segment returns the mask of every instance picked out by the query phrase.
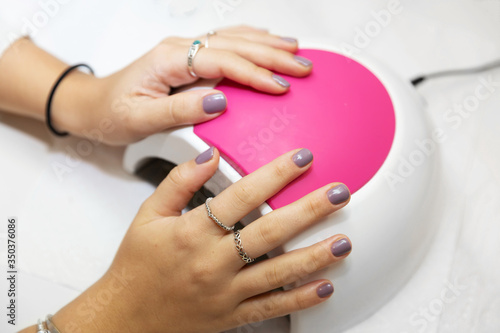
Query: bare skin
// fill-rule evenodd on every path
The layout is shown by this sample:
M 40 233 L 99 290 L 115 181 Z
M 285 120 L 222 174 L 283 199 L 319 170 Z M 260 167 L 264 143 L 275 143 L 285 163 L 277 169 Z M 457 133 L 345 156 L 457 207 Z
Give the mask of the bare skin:
M 317 289 L 332 283 L 327 280 L 317 280 L 287 291 L 272 291 L 294 282 L 345 258 L 349 253 L 337 258 L 331 252 L 332 243 L 347 236 L 336 235 L 309 247 L 290 252 L 252 265 L 245 265 L 236 251 L 232 234 L 219 228 L 207 215 L 204 205 L 182 215 L 181 211 L 196 191 L 215 173 L 220 155 L 215 149 L 214 156 L 208 161 L 199 165 L 193 160 L 176 167 L 163 182 L 152 196 L 145 201 L 128 231 L 109 271 L 87 291 L 54 315 L 53 322 L 63 332 L 217 332 L 260 320 L 269 319 L 314 306 L 328 299 L 331 294 L 321 297 Z M 345 206 L 349 200 L 335 206 L 328 200 L 327 192 L 339 183 L 331 183 L 289 205 L 264 216 L 242 229 L 241 235 L 247 255 L 258 257 L 277 247 L 319 220 Z M 308 170 L 312 163 L 300 168 L 291 159 L 296 150 L 285 154 L 228 188 L 210 202 L 213 213 L 230 226 L 303 173 Z M 26 329 L 21 333 L 34 333 L 34 327 Z
M 104 78 L 97 78 L 79 71 L 74 71 L 66 77 L 58 88 L 54 97 L 52 109 L 52 123 L 59 132 L 68 132 L 77 136 L 90 136 L 98 129 L 103 136 L 95 138 L 110 145 L 122 145 L 137 141 L 147 136 L 175 126 L 204 122 L 219 116 L 224 110 L 210 114 L 203 111 L 203 98 L 221 92 L 211 89 L 191 91 L 168 96 L 172 88 L 192 83 L 198 79 L 189 74 L 186 62 L 187 51 L 194 39 L 171 37 L 164 40 L 148 53 L 119 72 Z M 307 76 L 311 71 L 313 66 L 305 66 L 293 58 L 298 46 L 296 42 L 290 42 L 261 30 L 243 26 L 219 30 L 216 36 L 210 37 L 210 47 L 200 49 L 194 60 L 194 70 L 199 77 L 208 79 L 226 77 L 259 90 L 273 94 L 284 93 L 289 89 L 277 83 L 273 78 L 273 71 L 296 76 Z M 28 39 L 21 39 L 11 46 L 0 59 L 0 110 L 30 117 L 44 121 L 46 101 L 53 84 L 68 65 L 39 48 Z M 206 36 L 199 36 L 200 41 Z
M 346 257 L 348 252 L 337 258 L 331 251 L 332 244 L 342 239 L 350 242 L 345 235 L 336 235 L 311 246 L 251 265 L 245 265 L 236 251 L 232 234 L 217 227 L 207 215 L 203 205 L 181 216 L 182 210 L 196 191 L 216 172 L 220 155 L 216 148 L 210 159 L 200 164 L 193 160 L 176 167 L 142 206 L 130 227 L 108 272 L 91 287 L 54 315 L 53 321 L 62 333 L 84 332 L 217 332 L 253 322 L 280 316 L 316 305 L 328 299 L 334 290 L 329 280 L 314 281 L 287 291 L 274 291 L 280 287 L 293 283 Z M 108 77 L 100 78 L 77 71 L 72 72 L 60 85 L 53 99 L 52 122 L 58 130 L 84 137 L 100 132 L 94 139 L 113 145 L 127 144 L 168 128 L 210 120 L 225 112 L 206 113 L 203 108 L 203 99 L 220 91 L 211 89 L 191 91 L 169 96 L 171 89 L 194 82 L 186 67 L 186 53 L 193 39 L 167 38 L 152 50 L 126 68 Z M 293 58 L 298 46 L 295 41 L 272 35 L 265 31 L 248 27 L 236 27 L 220 30 L 210 40 L 210 49 L 202 48 L 195 59 L 194 70 L 200 78 L 227 77 L 240 83 L 271 94 L 285 94 L 289 88 L 273 79 L 273 71 L 299 77 L 309 75 L 313 67 Z M 42 50 L 28 39 L 21 39 L 11 46 L 0 60 L 0 110 L 44 121 L 46 100 L 54 82 L 68 65 Z M 242 229 L 241 236 L 247 255 L 258 257 L 281 245 L 322 218 L 344 207 L 350 199 L 335 205 L 328 200 L 327 191 L 339 184 L 333 182 L 283 208 L 274 211 Z M 313 161 L 301 167 L 292 162 L 298 149 L 287 153 L 233 185 L 212 200 L 210 209 L 227 225 L 232 226 L 245 215 L 309 169 Z M 20 331 L 24 333 L 36 333 L 36 327 L 32 326 Z

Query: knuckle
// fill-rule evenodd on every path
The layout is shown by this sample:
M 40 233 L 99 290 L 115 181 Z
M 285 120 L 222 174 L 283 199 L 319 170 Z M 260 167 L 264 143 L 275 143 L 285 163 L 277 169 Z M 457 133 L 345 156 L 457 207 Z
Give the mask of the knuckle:
M 273 247 L 277 246 L 279 241 L 281 237 L 280 236 L 281 232 L 278 232 L 282 229 L 278 227 L 276 227 L 276 223 L 263 223 L 259 226 L 258 231 L 258 236 L 264 244 L 268 247 L 275 248 Z
M 182 96 L 178 95 L 179 96 L 170 97 L 171 99 L 170 103 L 168 104 L 166 116 L 168 120 L 167 123 L 174 125 L 178 125 L 182 124 L 183 120 L 182 115 L 187 110 L 189 106 L 186 99 Z
M 173 185 L 177 187 L 182 187 L 185 182 L 185 177 L 180 167 L 178 166 L 177 166 L 173 168 L 168 175 L 168 178 Z
M 293 308 L 297 310 L 302 310 L 307 308 L 310 307 L 310 303 L 307 298 L 303 293 L 295 293 L 293 300 L 292 308 Z
M 147 56 L 152 61 L 162 68 L 166 71 L 163 73 L 166 77 L 170 76 L 175 69 L 177 69 L 175 65 L 164 66 L 161 64 L 175 64 L 177 58 L 180 51 L 186 49 L 182 47 L 181 38 L 173 37 L 164 40 L 155 47 Z
M 287 180 L 289 177 L 290 171 L 289 173 L 289 168 L 287 164 L 282 162 L 283 163 L 278 163 L 273 169 L 273 175 L 278 179 L 282 181 Z
M 321 246 L 315 248 L 307 254 L 307 258 L 303 267 L 304 275 L 309 275 L 313 273 L 318 271 L 326 266 L 329 255 L 326 248 Z
M 319 259 L 317 254 L 313 252 L 308 255 L 308 259 L 306 262 L 309 264 L 305 266 L 304 267 L 304 272 L 309 275 L 317 271 L 322 268 L 320 257 Z
M 258 85 L 262 84 L 262 80 L 266 80 L 269 71 L 256 65 L 252 63 L 253 64 L 248 64 L 250 65 L 250 69 L 249 71 L 251 74 L 248 79 L 249 80 L 249 84 L 255 87 L 256 86 L 260 86 Z
M 174 46 L 174 44 L 167 39 L 165 39 L 159 44 L 151 51 L 151 55 L 153 59 L 157 59 L 162 57 L 167 54 L 171 53 Z
M 305 211 L 308 212 L 309 216 L 315 220 L 322 218 L 324 214 L 322 207 L 322 202 L 316 198 L 311 198 L 306 201 L 305 206 Z
M 197 261 L 196 261 L 191 269 L 190 276 L 193 282 L 194 282 L 198 284 L 206 284 L 213 280 L 214 274 L 213 265 L 210 263 L 203 260 L 199 260 Z
M 231 51 L 220 49 L 216 50 L 217 57 L 216 64 L 215 68 L 217 68 L 217 73 L 222 76 L 231 76 L 236 69 L 241 64 L 241 60 L 238 55 Z
M 233 197 L 234 207 L 242 211 L 247 209 L 247 207 L 253 204 L 256 200 L 257 193 L 254 189 L 254 185 L 248 183 L 243 186 L 238 186 L 233 193 Z
M 273 269 L 267 270 L 265 276 L 267 284 L 270 288 L 271 289 L 277 288 L 277 287 L 281 286 L 282 279 L 279 275 L 276 265 L 273 265 Z
M 253 310 L 246 314 L 246 323 L 251 323 L 260 322 L 266 319 L 265 315 L 258 308 L 254 308 Z M 239 329 L 238 332 L 240 332 Z
M 244 68 L 243 74 L 238 74 L 238 80 L 241 83 L 255 88 L 261 86 L 266 79 L 266 74 L 267 70 L 261 68 L 253 63 L 249 62 L 246 60 L 235 58 L 240 56 L 234 55 L 233 62 L 239 66 L 240 68 Z
M 267 318 L 270 318 L 275 317 L 278 312 L 278 308 L 283 305 L 279 303 L 276 299 L 277 298 L 271 298 L 263 304 L 263 312 Z
M 168 37 L 163 39 L 161 43 L 162 44 L 168 46 L 166 45 L 176 44 L 180 42 L 181 38 L 179 37 L 174 36 L 170 36 Z

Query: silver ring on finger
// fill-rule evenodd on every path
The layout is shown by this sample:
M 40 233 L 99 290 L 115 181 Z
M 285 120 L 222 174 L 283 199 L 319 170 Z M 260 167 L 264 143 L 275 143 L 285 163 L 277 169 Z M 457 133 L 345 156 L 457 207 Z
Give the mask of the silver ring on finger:
M 222 229 L 226 231 L 232 231 L 234 228 L 234 226 L 230 227 L 227 226 L 220 221 L 212 212 L 210 208 L 209 203 L 213 198 L 214 197 L 210 197 L 206 200 L 205 204 L 208 216 L 210 218 Z
M 191 45 L 188 52 L 187 64 L 190 75 L 196 78 L 198 77 L 196 73 L 194 72 L 193 63 L 195 57 L 200 48 L 203 47 L 203 46 L 199 40 L 195 40 Z
M 216 35 L 217 33 L 218 32 L 212 30 L 210 31 L 206 34 L 206 38 L 204 44 L 205 48 L 209 48 L 209 37 L 212 36 Z
M 236 250 L 237 250 L 239 255 L 243 262 L 244 262 L 247 264 L 254 262 L 255 259 L 251 258 L 244 250 L 242 244 L 240 232 L 240 230 L 236 230 L 238 231 L 234 232 L 234 241 L 236 246 Z

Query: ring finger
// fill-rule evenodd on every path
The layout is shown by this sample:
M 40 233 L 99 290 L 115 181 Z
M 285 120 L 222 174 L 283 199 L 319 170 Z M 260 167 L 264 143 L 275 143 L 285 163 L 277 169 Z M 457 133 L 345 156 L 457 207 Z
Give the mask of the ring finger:
M 238 291 L 246 298 L 273 290 L 297 281 L 334 263 L 345 258 L 351 252 L 352 246 L 350 240 L 344 235 L 337 235 L 328 239 L 308 247 L 289 252 L 277 257 L 264 261 L 253 266 L 249 266 L 238 274 L 234 285 L 240 286 Z
M 284 207 L 278 209 L 258 219 L 241 230 L 241 238 L 244 244 L 245 252 L 252 258 L 256 258 L 274 249 L 309 227 L 321 219 L 347 205 L 350 199 L 350 194 L 348 188 L 343 184 L 335 183 L 323 187 Z

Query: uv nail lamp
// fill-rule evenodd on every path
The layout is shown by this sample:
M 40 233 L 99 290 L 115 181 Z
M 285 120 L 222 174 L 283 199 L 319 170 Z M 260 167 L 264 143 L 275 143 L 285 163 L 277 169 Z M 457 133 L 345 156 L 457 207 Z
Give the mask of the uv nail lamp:
M 311 245 L 339 232 L 348 235 L 353 243 L 353 251 L 347 259 L 300 282 L 300 284 L 320 278 L 330 279 L 336 287 L 332 299 L 316 307 L 291 315 L 291 332 L 339 332 L 366 319 L 391 298 L 412 275 L 426 251 L 432 228 L 427 217 L 430 200 L 429 194 L 435 164 L 433 154 L 426 154 L 432 147 L 427 139 L 431 137 L 423 115 L 424 103 L 409 83 L 402 80 L 373 60 L 358 61 L 330 51 L 314 49 L 301 49 L 298 54 L 312 60 L 314 67 L 312 74 L 305 78 L 284 77 L 292 84 L 289 93 L 278 96 L 262 93 L 227 80 L 221 81 L 216 87 L 227 95 L 228 107 L 225 113 L 212 121 L 159 133 L 128 147 L 123 165 L 130 172 L 139 172 L 155 161 L 164 161 L 168 165 L 179 164 L 194 158 L 212 145 L 218 148 L 223 156 L 217 173 L 204 187 L 216 195 L 243 176 L 252 172 L 283 153 L 296 148 L 306 147 L 313 152 L 314 162 L 310 170 L 277 194 L 243 220 L 243 225 L 273 210 L 284 206 L 330 182 L 344 182 L 352 192 L 352 199 L 348 206 L 316 224 L 284 245 L 282 251 L 287 251 Z

